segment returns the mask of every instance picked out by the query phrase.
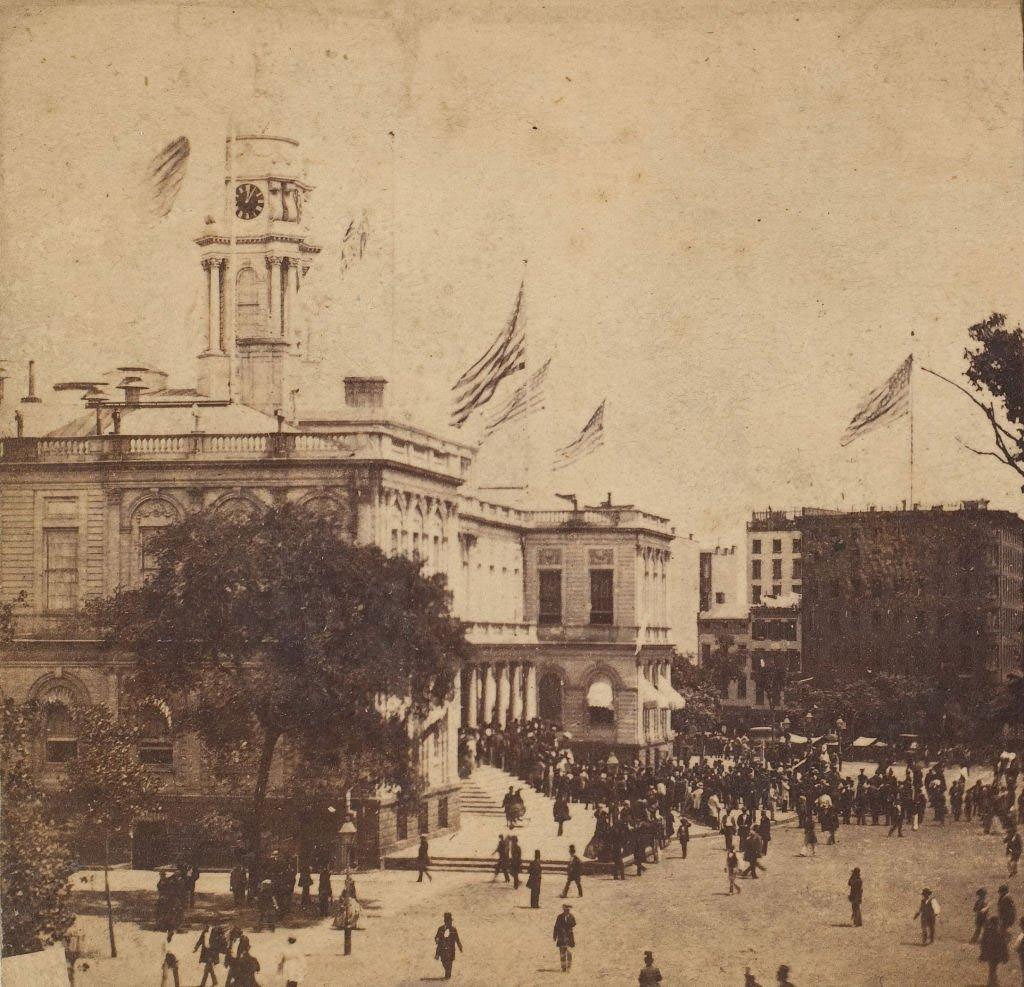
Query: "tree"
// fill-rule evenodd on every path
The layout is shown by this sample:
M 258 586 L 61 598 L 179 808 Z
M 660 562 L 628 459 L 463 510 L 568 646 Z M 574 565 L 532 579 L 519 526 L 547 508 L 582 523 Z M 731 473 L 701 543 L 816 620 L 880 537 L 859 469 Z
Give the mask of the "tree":
M 132 653 L 137 666 L 130 687 L 135 694 L 159 696 L 171 701 L 181 728 L 195 731 L 217 758 L 232 758 L 252 785 L 251 841 L 258 867 L 261 861 L 263 823 L 272 761 L 281 748 L 316 777 L 330 774 L 341 796 L 358 784 L 387 783 L 406 790 L 416 783 L 409 722 L 449 699 L 466 647 L 462 626 L 451 614 L 444 576 L 423 577 L 418 561 L 384 555 L 377 547 L 352 545 L 338 519 L 284 504 L 248 521 L 236 521 L 201 511 L 161 531 L 152 544 L 156 570 L 142 588 L 119 592 L 93 610 L 108 643 Z
M 983 321 L 969 327 L 968 334 L 975 345 L 966 349 L 964 355 L 968 363 L 966 375 L 978 397 L 951 381 L 979 407 L 988 421 L 996 449 L 981 450 L 965 446 L 977 455 L 992 456 L 1024 478 L 1024 334 L 1019 326 L 1012 329 L 1006 327 L 1006 316 L 994 313 Z
M 723 699 L 727 698 L 730 683 L 739 679 L 744 674 L 749 656 L 746 646 L 741 643 L 736 643 L 734 637 L 728 634 L 716 635 L 717 648 L 703 662 L 711 681 Z
M 127 830 L 135 818 L 144 811 L 151 788 L 149 772 L 140 762 L 138 753 L 139 731 L 128 717 L 115 718 L 103 705 L 78 708 L 75 714 L 78 741 L 76 756 L 67 763 L 67 775 L 61 796 L 62 805 L 82 837 L 100 836 L 104 849 L 104 881 L 111 957 L 117 956 L 109 882 L 110 847 L 112 837 Z
M 673 711 L 672 718 L 675 729 L 688 732 L 707 732 L 713 730 L 719 721 L 721 710 L 720 692 L 711 681 L 709 670 L 696 664 L 691 656 L 675 654 L 672 665 L 672 685 L 684 697 L 686 704 L 684 709 Z
M 69 878 L 72 872 L 71 856 L 62 831 L 46 818 L 44 797 L 35 785 L 30 748 L 38 728 L 38 710 L 34 704 L 17 704 L 7 698 L 0 705 L 0 786 L 4 795 L 0 807 L 0 899 L 3 903 L 3 956 L 36 951 L 63 937 L 75 919 L 69 907 Z

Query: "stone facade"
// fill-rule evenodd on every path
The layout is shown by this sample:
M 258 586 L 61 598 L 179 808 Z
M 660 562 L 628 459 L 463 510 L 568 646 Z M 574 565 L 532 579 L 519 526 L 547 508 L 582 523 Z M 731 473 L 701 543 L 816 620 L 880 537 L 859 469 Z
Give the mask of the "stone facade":
M 381 378 L 345 378 L 323 408 L 304 401 L 304 369 L 313 371 L 301 306 L 303 280 L 318 251 L 304 233 L 305 206 L 311 190 L 298 167 L 294 140 L 261 136 L 237 138 L 227 151 L 225 217 L 209 223 L 197 239 L 207 300 L 196 388 L 168 388 L 165 374 L 145 367 L 122 367 L 90 380 L 59 384 L 54 421 L 34 392 L 21 401 L 18 427 L 0 441 L 0 599 L 16 603 L 16 640 L 0 649 L 4 695 L 41 700 L 48 718 L 38 760 L 45 783 L 58 787 L 71 744 L 66 710 L 75 704 L 102 703 L 119 712 L 129 661 L 103 650 L 79 615 L 89 601 L 144 581 L 150 561 L 145 547 L 153 531 L 204 508 L 243 519 L 282 502 L 328 506 L 343 518 L 352 541 L 421 559 L 427 574 L 443 573 L 474 649 L 452 701 L 416 726 L 424 796 L 414 807 L 383 796 L 358 805 L 359 853 L 364 865 L 398 844 L 459 825 L 458 730 L 462 723 L 497 726 L 537 714 L 561 723 L 581 746 L 596 745 L 654 756 L 670 747 L 669 710 L 679 701 L 669 686 L 668 571 L 673 530 L 666 520 L 631 507 L 607 504 L 573 511 L 530 511 L 480 500 L 464 490 L 476 450 L 456 437 L 434 434 L 390 414 Z M 141 758 L 150 765 L 169 804 L 195 816 L 196 806 L 244 797 L 214 788 L 198 741 L 175 731 L 172 712 L 155 699 Z M 138 820 L 133 860 L 151 865 L 164 851 L 160 817 Z M 271 771 L 271 802 L 282 793 L 284 750 Z M 551 590 L 558 569 L 557 614 Z M 80 391 L 85 405 L 67 404 Z

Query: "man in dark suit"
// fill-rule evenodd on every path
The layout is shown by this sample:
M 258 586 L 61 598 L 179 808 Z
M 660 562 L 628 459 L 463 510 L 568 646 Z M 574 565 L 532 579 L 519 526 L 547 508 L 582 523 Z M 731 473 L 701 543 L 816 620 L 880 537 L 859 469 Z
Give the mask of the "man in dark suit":
M 582 897 L 582 888 L 581 884 L 582 870 L 582 863 L 577 855 L 575 845 L 569 845 L 570 858 L 567 867 L 567 879 L 561 897 L 566 898 L 568 894 L 571 884 L 575 883 L 577 888 L 579 897 Z
M 572 951 L 575 947 L 574 930 L 576 923 L 569 904 L 564 904 L 561 912 L 555 920 L 553 935 L 554 942 L 559 950 L 562 972 L 570 972 L 573 956 Z
M 522 849 L 516 836 L 512 835 L 509 839 L 510 843 L 510 863 L 514 889 L 518 889 L 520 885 L 520 876 L 522 865 Z
M 536 850 L 533 860 L 529 863 L 528 876 L 526 884 L 530 891 L 530 907 L 534 909 L 539 908 L 540 892 L 541 888 L 542 876 L 541 854 L 540 850 Z
M 441 961 L 444 971 L 444 979 L 451 979 L 452 969 L 454 963 L 456 946 L 461 953 L 463 947 L 457 931 L 453 925 L 451 912 L 445 912 L 443 916 L 443 923 L 438 929 L 435 935 L 435 958 Z

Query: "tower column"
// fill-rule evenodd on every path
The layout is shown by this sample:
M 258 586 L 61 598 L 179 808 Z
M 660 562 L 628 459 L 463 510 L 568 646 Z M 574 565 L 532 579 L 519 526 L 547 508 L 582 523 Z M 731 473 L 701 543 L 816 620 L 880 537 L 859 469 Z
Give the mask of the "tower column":
M 471 728 L 476 728 L 478 721 L 479 689 L 478 686 L 478 673 L 475 665 L 469 666 L 468 687 L 467 718 L 467 726 Z
M 537 718 L 537 686 L 536 667 L 532 662 L 527 666 L 526 679 L 525 711 L 525 716 L 528 721 Z
M 275 256 L 267 256 L 270 276 L 270 316 L 271 336 L 277 338 L 283 336 L 282 312 L 282 266 L 283 258 Z
M 523 666 L 520 662 L 512 666 L 511 681 L 511 716 L 513 720 L 521 721 L 523 717 Z
M 484 698 L 483 717 L 484 724 L 492 724 L 495 719 L 495 706 L 497 695 L 497 684 L 495 678 L 494 664 L 489 663 L 484 666 L 484 685 L 483 694 Z
M 220 299 L 221 293 L 221 261 L 216 258 L 206 258 L 203 262 L 203 266 L 207 273 L 208 299 L 207 326 L 207 352 L 222 352 Z

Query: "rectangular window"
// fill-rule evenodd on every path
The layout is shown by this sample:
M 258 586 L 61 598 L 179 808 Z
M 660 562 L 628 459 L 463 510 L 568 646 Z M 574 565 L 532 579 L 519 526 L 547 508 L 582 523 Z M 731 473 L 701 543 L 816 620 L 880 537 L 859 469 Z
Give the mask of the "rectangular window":
M 772 578 L 776 580 L 782 579 L 782 559 L 775 559 L 772 563 Z
M 725 592 L 716 592 L 715 596 L 717 604 L 725 604 Z
M 772 550 L 773 554 L 778 554 L 782 552 L 782 539 L 773 539 L 772 544 Z
M 561 580 L 562 573 L 560 569 L 540 569 L 539 574 L 539 609 L 538 622 L 543 625 L 560 625 L 562 621 L 562 603 Z
M 762 588 L 760 585 L 753 585 L 751 589 L 752 589 L 752 604 L 758 604 L 761 602 Z
M 762 565 L 761 560 L 754 560 L 752 563 L 752 580 L 760 580 L 762 577 Z
M 782 595 L 782 588 L 781 584 L 773 584 L 772 589 L 772 595 L 776 598 Z
M 79 533 L 77 528 L 46 528 L 44 532 L 44 585 L 45 609 L 52 612 L 71 611 L 77 609 L 78 566 L 78 549 Z
M 707 642 L 703 642 L 701 645 L 701 658 L 703 662 L 710 661 L 711 655 L 711 644 Z
M 139 528 L 140 557 L 142 582 L 146 581 L 154 574 L 158 567 L 158 559 L 152 550 L 152 543 L 160 531 L 161 527 L 152 526 Z
M 792 543 L 792 550 L 793 554 L 802 554 L 802 539 L 798 537 L 794 537 Z
M 590 624 L 612 625 L 614 621 L 613 598 L 613 569 L 590 569 L 590 575 L 591 591 Z
M 800 580 L 802 577 L 802 562 L 798 559 L 794 559 L 792 563 L 792 580 Z
M 741 675 L 737 682 L 737 698 L 743 700 L 747 699 L 748 685 L 748 681 L 746 675 Z
M 794 583 L 792 586 L 792 593 L 799 595 L 802 593 L 802 584 L 798 583 Z
M 443 797 L 438 799 L 438 828 L 448 828 L 448 797 Z
M 761 539 L 753 539 L 751 547 L 751 553 L 755 555 L 761 554 L 762 548 L 762 544 Z

